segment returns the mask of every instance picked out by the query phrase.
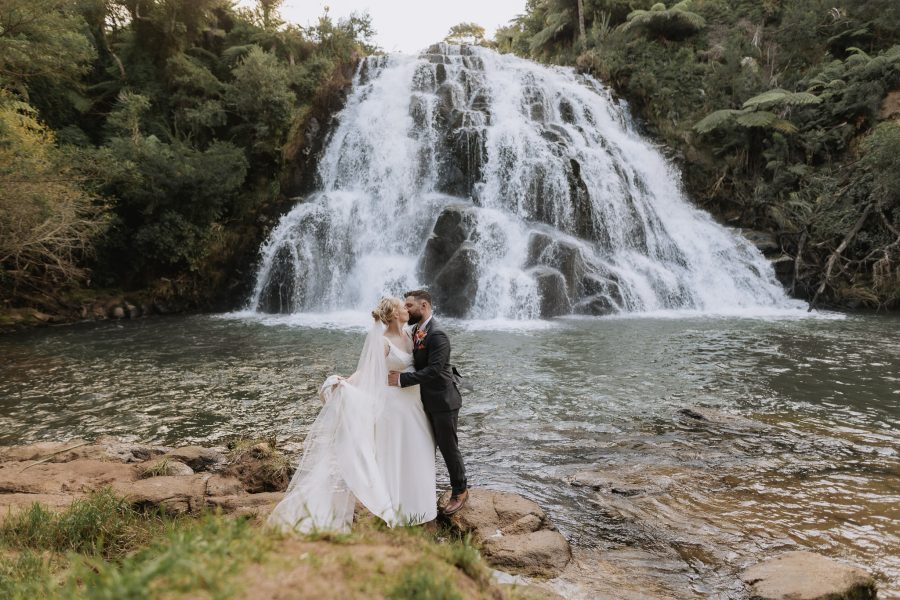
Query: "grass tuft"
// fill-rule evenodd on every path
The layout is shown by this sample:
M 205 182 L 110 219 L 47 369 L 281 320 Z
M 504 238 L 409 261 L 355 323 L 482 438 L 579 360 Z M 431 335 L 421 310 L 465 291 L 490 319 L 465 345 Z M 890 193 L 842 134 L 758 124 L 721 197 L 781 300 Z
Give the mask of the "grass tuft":
M 263 536 L 246 520 L 230 518 L 219 515 L 207 515 L 196 521 L 187 523 L 118 563 L 92 559 L 85 560 L 76 566 L 68 580 L 63 595 L 67 597 L 85 597 L 101 599 L 134 598 L 148 597 L 148 590 L 153 590 L 152 597 L 170 597 L 174 594 L 187 594 L 213 598 L 226 598 L 232 596 L 233 584 L 231 577 L 242 563 L 261 561 L 272 545 L 270 539 Z
M 163 458 L 155 462 L 141 471 L 141 478 L 148 478 L 169 475 L 170 473 L 171 459 L 167 458 Z
M 450 579 L 440 574 L 440 570 L 430 561 L 422 560 L 411 567 L 402 571 L 396 584 L 388 590 L 386 597 L 390 600 L 462 600 L 462 595 Z
M 115 495 L 111 489 L 107 488 L 96 492 L 83 499 L 76 500 L 63 512 L 50 511 L 36 503 L 26 510 L 16 513 L 5 519 L 0 528 L 0 543 L 16 548 L 28 548 L 62 553 L 73 552 L 110 559 L 117 559 L 145 543 L 167 525 L 167 520 L 158 514 L 143 514 L 135 510 L 123 499 Z

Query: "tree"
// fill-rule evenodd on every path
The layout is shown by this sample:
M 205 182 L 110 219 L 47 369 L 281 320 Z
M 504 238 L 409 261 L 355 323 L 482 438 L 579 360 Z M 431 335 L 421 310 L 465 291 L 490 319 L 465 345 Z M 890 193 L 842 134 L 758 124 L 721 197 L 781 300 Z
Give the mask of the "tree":
M 650 10 L 636 10 L 629 14 L 626 23 L 622 25 L 622 31 L 642 31 L 652 36 L 675 40 L 679 40 L 699 32 L 705 25 L 705 20 L 701 15 L 690 11 L 691 0 L 682 0 L 668 9 L 661 3 L 654 4 Z
M 586 35 L 585 28 L 585 24 L 584 5 L 583 0 L 577 0 L 577 12 L 579 28 L 579 40 L 583 43 L 585 39 Z
M 460 45 L 466 44 L 473 45 L 483 45 L 485 41 L 485 29 L 479 25 L 473 22 L 462 22 L 451 27 L 444 41 L 451 44 Z
M 274 55 L 255 45 L 232 71 L 233 81 L 224 94 L 226 106 L 242 123 L 233 130 L 253 153 L 274 158 L 280 157 L 280 149 L 291 122 L 295 98 L 290 88 L 290 77 L 287 69 Z
M 52 82 L 75 86 L 88 68 L 90 61 L 95 58 L 94 48 L 85 35 L 86 23 L 73 9 L 73 3 L 67 0 L 4 0 L 0 5 L 0 87 L 14 90 L 27 100 L 27 84 L 34 78 L 43 78 Z
M 15 297 L 18 293 L 36 291 L 83 280 L 88 273 L 82 267 L 82 259 L 92 252 L 96 241 L 106 224 L 104 210 L 82 187 L 83 180 L 71 167 L 65 156 L 56 146 L 52 132 L 38 120 L 35 111 L 28 105 L 0 91 L 0 296 Z

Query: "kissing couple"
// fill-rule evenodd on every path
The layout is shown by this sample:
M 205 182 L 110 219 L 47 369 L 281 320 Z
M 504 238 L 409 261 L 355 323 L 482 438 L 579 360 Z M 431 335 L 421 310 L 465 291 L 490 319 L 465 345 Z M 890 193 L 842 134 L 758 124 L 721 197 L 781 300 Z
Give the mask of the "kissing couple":
M 321 387 L 320 396 L 325 403 L 307 435 L 302 456 L 284 497 L 268 517 L 268 523 L 282 529 L 304 533 L 316 530 L 349 531 L 357 501 L 390 526 L 423 524 L 437 517 L 435 462 L 435 445 L 440 449 L 448 469 L 453 494 L 442 511 L 447 515 L 457 512 L 468 499 L 466 474 L 457 439 L 457 423 L 461 401 L 458 372 L 450 365 L 451 342 L 432 317 L 432 296 L 425 290 L 406 292 L 404 300 L 384 297 L 372 313 L 375 322 L 366 337 L 356 372 L 346 378 L 332 374 Z

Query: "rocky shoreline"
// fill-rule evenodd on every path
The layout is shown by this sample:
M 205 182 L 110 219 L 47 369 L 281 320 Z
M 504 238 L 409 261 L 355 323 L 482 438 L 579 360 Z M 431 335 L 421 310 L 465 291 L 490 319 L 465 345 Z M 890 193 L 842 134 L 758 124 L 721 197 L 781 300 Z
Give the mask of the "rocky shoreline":
M 159 509 L 171 515 L 197 514 L 209 510 L 250 518 L 260 524 L 282 496 L 293 472 L 292 461 L 263 441 L 238 441 L 229 448 L 193 446 L 170 447 L 130 442 L 104 436 L 94 441 L 78 440 L 0 447 L 0 522 L 36 503 L 58 511 L 98 490 L 109 488 L 137 509 Z M 466 507 L 443 523 L 461 537 L 469 536 L 480 549 L 483 559 L 497 570 L 539 587 L 530 590 L 539 597 L 551 597 L 578 577 L 578 572 L 599 564 L 590 552 L 572 548 L 539 505 L 517 494 L 475 488 Z M 740 576 L 750 598 L 775 599 L 864 599 L 877 598 L 873 577 L 861 569 L 809 552 L 790 552 L 750 567 Z M 575 485 L 595 485 L 577 478 Z M 565 595 L 582 596 L 578 591 Z

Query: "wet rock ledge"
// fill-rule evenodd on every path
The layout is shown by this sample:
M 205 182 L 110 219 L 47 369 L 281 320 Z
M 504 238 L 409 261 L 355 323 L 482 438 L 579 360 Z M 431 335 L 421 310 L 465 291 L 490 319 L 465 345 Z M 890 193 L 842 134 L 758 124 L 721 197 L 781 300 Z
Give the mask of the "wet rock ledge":
M 266 516 L 282 497 L 293 473 L 293 462 L 266 443 L 237 443 L 233 448 L 190 446 L 176 448 L 127 442 L 114 438 L 104 437 L 92 442 L 78 440 L 0 447 L 0 520 L 35 503 L 59 510 L 95 491 L 109 487 L 139 509 L 159 508 L 171 514 L 197 513 L 205 509 L 219 509 L 226 514 Z M 470 535 L 481 547 L 484 558 L 498 569 L 512 573 L 542 578 L 558 576 L 570 561 L 572 555 L 568 542 L 553 526 L 539 505 L 518 495 L 482 489 L 472 489 L 468 504 L 447 522 L 459 535 Z

